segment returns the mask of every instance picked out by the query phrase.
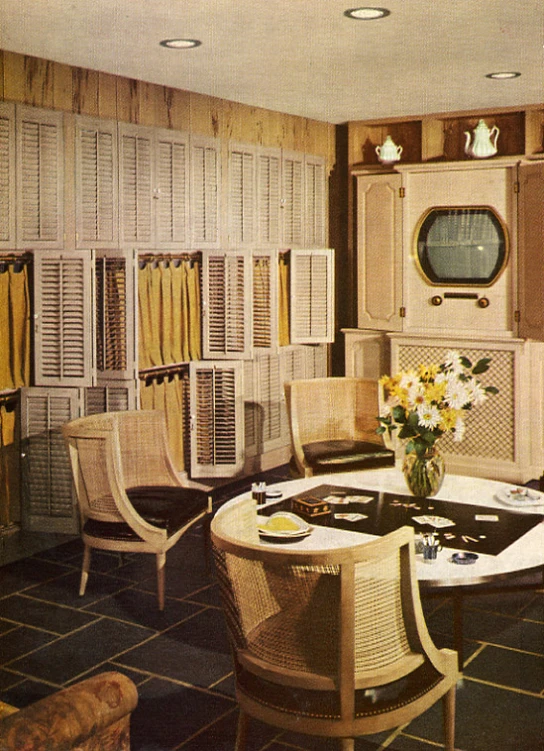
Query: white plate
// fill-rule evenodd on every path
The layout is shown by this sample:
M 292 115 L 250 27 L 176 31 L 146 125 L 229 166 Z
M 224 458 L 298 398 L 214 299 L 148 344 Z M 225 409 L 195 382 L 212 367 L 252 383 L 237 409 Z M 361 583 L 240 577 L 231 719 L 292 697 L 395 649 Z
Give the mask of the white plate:
M 259 528 L 259 535 L 262 539 L 279 540 L 296 540 L 304 538 L 311 534 L 312 530 L 311 528 L 302 532 L 288 534 L 277 531 L 268 531 L 262 528 Z
M 532 489 L 523 487 L 519 488 L 514 487 L 510 488 L 502 489 L 496 493 L 496 498 L 501 502 L 507 505 L 517 507 L 523 507 L 540 505 L 544 505 L 544 494 Z
M 311 531 L 310 525 L 301 518 L 291 512 L 279 511 L 269 517 L 267 522 L 259 524 L 258 529 L 260 535 L 264 537 L 275 538 L 294 538 L 307 536 Z M 269 526 L 269 522 L 274 519 L 284 519 L 288 520 L 296 525 L 296 529 L 275 529 Z

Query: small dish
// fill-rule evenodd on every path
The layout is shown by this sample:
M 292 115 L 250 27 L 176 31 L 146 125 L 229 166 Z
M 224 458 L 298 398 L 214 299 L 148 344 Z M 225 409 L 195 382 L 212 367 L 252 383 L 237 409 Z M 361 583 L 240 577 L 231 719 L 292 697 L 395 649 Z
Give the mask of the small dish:
M 526 487 L 512 487 L 499 490 L 496 494 L 496 499 L 506 505 L 517 507 L 544 505 L 544 494 Z
M 312 529 L 310 525 L 298 516 L 292 513 L 283 511 L 279 511 L 271 515 L 266 522 L 259 524 L 258 529 L 260 536 L 268 538 L 294 539 L 306 536 L 310 534 Z
M 457 552 L 452 554 L 451 558 L 449 559 L 452 563 L 460 565 L 469 565 L 474 563 L 478 560 L 479 556 L 477 554 L 469 552 Z

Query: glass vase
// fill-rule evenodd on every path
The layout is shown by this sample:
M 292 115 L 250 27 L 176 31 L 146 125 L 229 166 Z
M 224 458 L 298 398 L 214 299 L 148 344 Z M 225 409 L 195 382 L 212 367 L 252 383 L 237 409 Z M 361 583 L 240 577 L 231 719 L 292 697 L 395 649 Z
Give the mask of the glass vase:
M 424 454 L 419 455 L 414 451 L 406 454 L 403 464 L 403 472 L 408 488 L 413 495 L 419 497 L 427 497 L 434 496 L 439 491 L 443 481 L 445 472 L 445 466 L 443 458 L 439 452 L 434 448 L 427 450 Z

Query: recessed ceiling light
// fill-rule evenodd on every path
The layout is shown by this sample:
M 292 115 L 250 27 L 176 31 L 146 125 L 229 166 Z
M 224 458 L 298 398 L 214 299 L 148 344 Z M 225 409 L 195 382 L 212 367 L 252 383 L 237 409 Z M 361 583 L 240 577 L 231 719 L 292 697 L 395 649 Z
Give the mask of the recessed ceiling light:
M 510 71 L 504 71 L 500 72 L 497 72 L 486 74 L 486 77 L 497 80 L 513 79 L 518 77 L 522 74 L 520 72 Z
M 165 39 L 160 42 L 160 45 L 168 48 L 177 49 L 188 49 L 197 47 L 201 45 L 201 41 L 194 39 Z
M 375 20 L 390 15 L 390 11 L 386 8 L 370 7 L 361 7 L 357 8 L 349 9 L 344 12 L 344 16 L 357 20 Z

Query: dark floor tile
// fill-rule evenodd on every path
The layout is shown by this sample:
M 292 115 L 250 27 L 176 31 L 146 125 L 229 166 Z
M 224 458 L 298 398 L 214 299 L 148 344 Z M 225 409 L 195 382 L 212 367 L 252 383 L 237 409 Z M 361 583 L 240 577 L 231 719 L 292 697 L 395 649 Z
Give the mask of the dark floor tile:
M 422 739 L 418 739 L 412 738 L 401 733 L 402 734 L 396 736 L 394 740 L 387 746 L 388 751 L 436 751 L 437 747 L 435 743 L 428 742 Z
M 218 585 L 214 584 L 196 592 L 186 598 L 194 602 L 219 608 L 221 608 L 222 605 L 220 593 Z
M 193 595 L 213 583 L 211 576 L 205 570 L 197 569 L 172 570 L 168 568 L 166 574 L 166 581 L 165 590 L 167 595 L 181 599 Z M 138 587 L 147 591 L 156 592 L 156 574 L 142 580 Z
M 21 709 L 30 705 L 41 699 L 46 697 L 56 692 L 59 688 L 42 682 L 30 679 L 26 679 L 18 683 L 0 694 L 0 700 Z
M 23 595 L 12 595 L 0 600 L 0 616 L 18 623 L 35 627 L 61 635 L 71 632 L 93 621 L 96 617 L 73 609 L 42 601 Z
M 211 724 L 218 718 L 233 708 L 233 702 L 225 698 L 179 685 L 167 680 L 151 679 L 140 688 L 138 705 L 132 716 L 131 725 L 131 747 L 133 751 L 168 751 L 177 747 L 185 740 L 202 728 Z M 202 749 L 215 747 L 200 746 Z
M 16 626 L 15 624 L 9 621 L 6 621 L 0 618 L 0 635 L 9 631 L 13 630 Z M 1 604 L 1 599 L 0 602 Z
M 113 671 L 122 673 L 131 679 L 135 684 L 137 686 L 149 680 L 149 676 L 138 671 L 110 662 L 105 662 L 95 667 L 87 672 L 68 682 L 67 685 L 71 685 L 103 673 Z
M 158 631 L 162 631 L 192 616 L 200 610 L 203 606 L 166 597 L 165 607 L 163 611 L 158 610 L 157 595 L 139 590 L 127 589 L 108 597 L 86 607 L 85 611 L 108 616 L 124 621 L 128 621 Z
M 520 611 L 520 616 L 526 619 L 535 620 L 544 623 L 544 592 L 540 592 L 535 594 L 528 604 Z
M 34 678 L 64 684 L 81 674 L 87 672 L 95 666 L 142 642 L 153 634 L 152 630 L 104 618 L 39 650 L 10 664 L 10 669 L 21 672 Z
M 213 608 L 209 608 L 199 613 L 192 618 L 187 620 L 171 629 L 168 634 L 181 642 L 216 653 L 221 653 L 230 656 L 231 652 L 223 611 Z
M 80 566 L 83 552 L 83 544 L 81 538 L 77 537 L 66 542 L 66 543 L 41 551 L 33 556 L 34 559 L 54 561 L 71 563 L 73 565 Z
M 538 694 L 544 691 L 544 656 L 537 656 L 498 647 L 486 646 L 464 670 L 464 675 L 477 678 L 503 686 L 520 689 Z M 544 708 L 543 710 L 543 723 L 544 721 Z
M 1 597 L 17 592 L 62 575 L 71 569 L 65 565 L 53 562 L 43 561 L 38 561 L 32 558 L 28 558 L 3 566 L 0 570 L 0 597 Z
M 234 708 L 229 714 L 211 724 L 205 725 L 203 730 L 182 747 L 184 751 L 202 751 L 209 749 L 215 751 L 234 751 L 236 738 L 238 717 L 238 710 Z M 273 748 L 270 743 L 280 732 L 276 728 L 257 721 L 253 720 L 249 723 L 247 743 L 247 751 L 260 751 L 264 748 L 269 749 Z M 289 751 L 294 751 L 292 746 Z
M 13 673 L 8 670 L 0 669 L 0 692 L 4 691 L 13 687 L 24 680 L 24 678 L 17 674 Z
M 230 697 L 235 698 L 235 682 L 234 675 L 230 674 L 212 686 L 211 687 L 214 691 L 219 693 Z
M 482 610 L 495 613 L 515 616 L 519 614 L 521 610 L 527 606 L 534 596 L 534 592 L 529 591 L 509 592 L 502 592 L 498 591 L 491 594 L 473 595 L 465 598 L 465 610 Z
M 79 595 L 80 573 L 74 571 L 49 582 L 33 587 L 25 593 L 35 598 L 79 609 L 131 586 L 131 583 L 119 578 L 98 573 L 90 573 L 85 593 L 81 598 Z
M 24 626 L 20 626 L 0 636 L 0 661 L 4 665 L 43 646 L 59 638 L 53 634 Z

